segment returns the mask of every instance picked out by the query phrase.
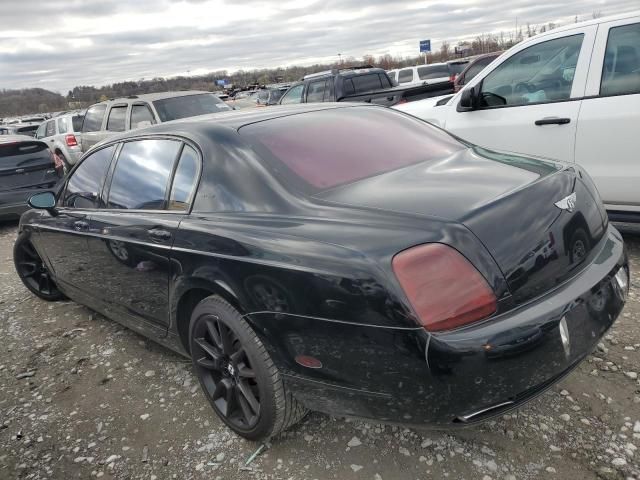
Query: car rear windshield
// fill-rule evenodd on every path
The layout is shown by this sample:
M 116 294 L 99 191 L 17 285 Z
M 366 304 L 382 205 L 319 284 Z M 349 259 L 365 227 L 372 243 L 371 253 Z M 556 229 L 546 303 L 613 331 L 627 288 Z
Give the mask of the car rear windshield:
M 20 168 L 33 166 L 44 163 L 47 164 L 53 164 L 53 159 L 48 149 L 47 145 L 41 142 L 34 141 L 34 142 L 25 141 L 21 142 L 0 144 L 0 169 Z
M 162 122 L 201 115 L 221 112 L 222 111 L 230 110 L 232 109 L 216 96 L 212 94 L 197 94 L 193 95 L 179 96 L 154 101 L 153 103 Z
M 265 160 L 272 171 L 284 184 L 293 184 L 305 193 L 312 194 L 419 163 L 444 158 L 466 147 L 451 136 L 422 121 L 393 110 L 375 107 L 351 107 L 309 112 L 264 121 L 242 127 L 238 132 L 251 142 L 254 148 Z

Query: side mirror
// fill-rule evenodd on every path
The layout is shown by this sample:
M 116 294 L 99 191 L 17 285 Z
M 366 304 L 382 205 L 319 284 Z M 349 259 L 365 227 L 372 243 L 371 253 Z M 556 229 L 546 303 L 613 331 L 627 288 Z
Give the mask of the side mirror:
M 55 195 L 51 192 L 47 191 L 32 195 L 28 200 L 28 204 L 31 208 L 38 209 L 43 209 L 47 210 L 51 212 L 55 208 L 56 200 Z
M 472 88 L 467 88 L 462 91 L 459 103 L 457 109 L 459 112 L 470 111 L 477 109 L 477 102 L 476 87 Z

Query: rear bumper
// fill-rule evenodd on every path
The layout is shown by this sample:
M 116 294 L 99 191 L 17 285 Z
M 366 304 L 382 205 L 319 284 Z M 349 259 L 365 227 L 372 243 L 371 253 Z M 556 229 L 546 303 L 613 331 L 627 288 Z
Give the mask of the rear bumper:
M 355 416 L 402 423 L 446 425 L 479 421 L 519 405 L 534 397 L 571 371 L 588 355 L 622 310 L 625 300 L 614 277 L 621 267 L 628 268 L 626 251 L 620 234 L 612 226 L 598 247 L 600 251 L 593 263 L 556 290 L 521 307 L 477 325 L 451 332 L 430 336 L 421 329 L 392 329 L 306 319 L 279 318 L 280 345 L 274 351 L 287 383 L 299 399 L 310 408 L 333 414 Z M 300 354 L 312 355 L 322 361 L 324 368 L 312 370 L 297 365 L 292 358 Z M 256 317 L 256 323 L 267 321 Z

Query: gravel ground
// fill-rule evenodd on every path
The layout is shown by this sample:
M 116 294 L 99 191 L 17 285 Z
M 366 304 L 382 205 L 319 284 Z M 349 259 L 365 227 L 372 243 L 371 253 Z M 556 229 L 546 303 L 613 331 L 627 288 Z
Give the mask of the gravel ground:
M 629 302 L 620 318 L 593 355 L 561 383 L 516 412 L 474 428 L 442 432 L 341 419 L 314 413 L 267 446 L 246 466 L 248 460 L 261 445 L 245 441 L 226 430 L 208 406 L 185 359 L 72 302 L 47 303 L 30 294 L 18 280 L 12 265 L 12 247 L 17 231 L 15 224 L 0 224 L 0 479 L 250 479 L 486 479 L 611 479 L 640 478 L 640 383 L 636 372 L 640 373 L 640 280 L 633 279 Z M 640 235 L 626 235 L 633 271 L 640 271 Z

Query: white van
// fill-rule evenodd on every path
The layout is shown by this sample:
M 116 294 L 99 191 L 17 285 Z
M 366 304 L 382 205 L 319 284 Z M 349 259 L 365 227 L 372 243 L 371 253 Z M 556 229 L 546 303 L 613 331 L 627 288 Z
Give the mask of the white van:
M 434 107 L 433 102 L 418 101 L 396 107 L 439 126 L 462 138 L 484 147 L 575 162 L 586 168 L 594 180 L 611 218 L 626 221 L 640 220 L 640 11 L 607 18 L 602 18 L 549 31 L 531 38 L 515 46 L 491 63 L 459 92 L 443 105 Z

